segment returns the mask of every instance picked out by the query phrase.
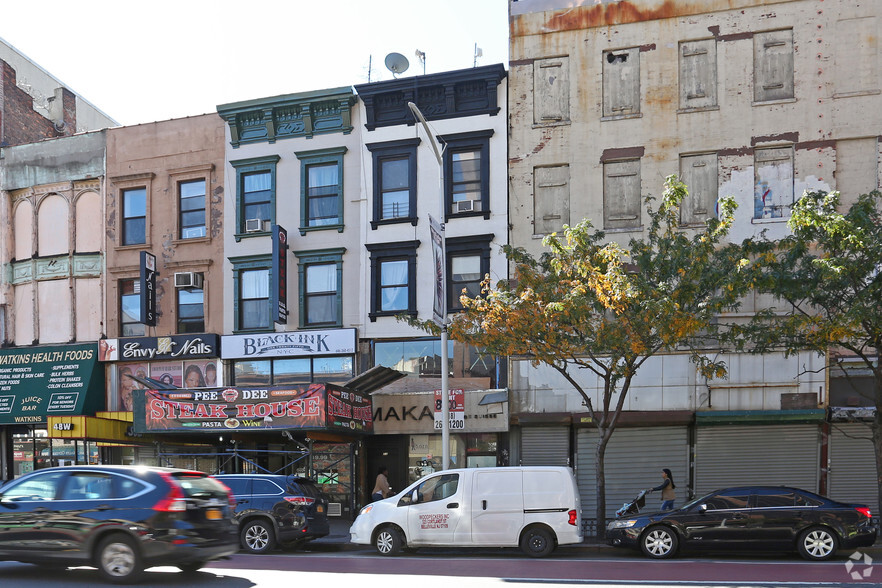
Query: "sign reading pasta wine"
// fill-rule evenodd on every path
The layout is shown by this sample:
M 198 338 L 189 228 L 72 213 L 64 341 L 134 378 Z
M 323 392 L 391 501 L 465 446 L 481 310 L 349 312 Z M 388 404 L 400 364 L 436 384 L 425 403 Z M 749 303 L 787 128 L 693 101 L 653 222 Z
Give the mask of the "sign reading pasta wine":
M 300 386 L 281 386 L 258 388 L 234 387 L 192 390 L 135 390 L 133 412 L 135 432 L 142 433 L 161 431 L 221 433 L 225 431 L 254 431 L 270 429 L 282 430 L 286 429 L 323 430 L 354 433 L 372 433 L 372 405 L 369 397 L 332 384 L 309 384 Z

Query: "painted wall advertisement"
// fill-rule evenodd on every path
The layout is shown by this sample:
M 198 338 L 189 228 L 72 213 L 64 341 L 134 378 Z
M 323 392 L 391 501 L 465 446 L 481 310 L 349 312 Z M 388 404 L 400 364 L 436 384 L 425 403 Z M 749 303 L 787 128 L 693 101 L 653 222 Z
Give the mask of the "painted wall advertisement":
M 100 409 L 103 402 L 103 381 L 101 375 L 96 375 L 98 349 L 96 344 L 36 347 L 23 349 L 0 350 L 0 424 L 39 424 L 47 422 L 47 416 L 80 415 Z
M 260 388 L 233 387 L 197 390 L 136 390 L 134 394 L 134 428 L 137 433 L 157 432 L 220 433 L 234 431 L 254 431 L 271 429 L 326 430 L 354 434 L 372 433 L 372 406 L 370 397 L 330 384 L 306 384 L 301 386 L 280 386 Z

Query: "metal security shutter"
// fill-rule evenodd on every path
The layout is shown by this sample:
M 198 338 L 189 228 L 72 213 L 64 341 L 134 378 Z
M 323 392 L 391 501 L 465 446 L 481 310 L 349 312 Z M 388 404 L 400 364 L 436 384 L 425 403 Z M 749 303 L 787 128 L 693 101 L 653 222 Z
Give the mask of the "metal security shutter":
M 526 427 L 521 429 L 521 465 L 546 466 L 569 466 L 570 444 L 569 427 Z
M 814 492 L 818 491 L 820 428 L 813 424 L 784 425 L 701 426 L 696 429 L 695 464 L 695 491 L 697 495 L 726 487 L 752 484 L 793 486 Z
M 676 487 L 677 499 L 675 504 L 682 505 L 685 501 L 688 481 L 689 448 L 687 427 L 660 427 L 621 428 L 614 432 L 605 452 L 606 508 L 607 521 L 615 517 L 615 512 L 625 503 L 634 499 L 641 490 L 661 484 L 661 468 L 671 468 Z M 595 429 L 579 429 L 577 436 L 577 479 L 582 505 L 582 518 L 593 521 L 596 517 L 596 466 L 595 458 L 598 435 Z M 647 506 L 658 507 L 660 503 L 660 492 L 648 497 Z
M 134 451 L 134 465 L 154 466 L 158 465 L 156 448 L 153 444 L 148 446 L 135 446 Z
M 870 423 L 832 423 L 829 441 L 829 458 L 828 493 L 830 498 L 845 502 L 863 503 L 870 507 L 874 514 L 879 511 L 875 456 L 871 436 Z

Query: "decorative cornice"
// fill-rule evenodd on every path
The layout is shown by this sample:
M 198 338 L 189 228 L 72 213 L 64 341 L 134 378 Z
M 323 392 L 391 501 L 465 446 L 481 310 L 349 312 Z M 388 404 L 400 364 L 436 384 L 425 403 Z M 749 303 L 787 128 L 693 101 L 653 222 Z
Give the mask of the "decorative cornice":
M 302 93 L 221 105 L 217 107 L 218 115 L 226 121 L 230 129 L 232 147 L 236 148 L 242 144 L 263 142 L 274 143 L 277 139 L 296 137 L 310 138 L 315 135 L 338 132 L 348 134 L 352 131 L 351 110 L 357 100 L 351 87 L 342 87 L 326 90 Z
M 507 75 L 503 63 L 487 66 L 365 84 L 355 86 L 358 95 L 365 105 L 366 119 L 365 127 L 370 131 L 378 127 L 401 125 L 411 125 L 416 122 L 406 103 L 414 102 L 428 121 L 486 114 L 494 117 L 500 110 L 497 87 Z

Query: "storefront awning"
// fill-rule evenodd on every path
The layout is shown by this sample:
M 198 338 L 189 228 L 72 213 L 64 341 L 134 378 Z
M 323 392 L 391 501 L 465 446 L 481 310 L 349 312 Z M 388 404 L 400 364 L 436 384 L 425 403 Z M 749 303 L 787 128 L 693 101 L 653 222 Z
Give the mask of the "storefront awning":
M 818 423 L 825 421 L 826 413 L 824 409 L 806 409 L 800 410 L 740 411 L 701 411 L 695 413 L 696 425 L 700 426 L 746 424 L 785 424 Z
M 87 416 L 72 416 L 68 417 L 48 417 L 48 432 L 50 438 L 73 439 L 83 439 L 123 443 L 132 443 L 133 439 L 126 434 L 131 424 L 125 421 Z

